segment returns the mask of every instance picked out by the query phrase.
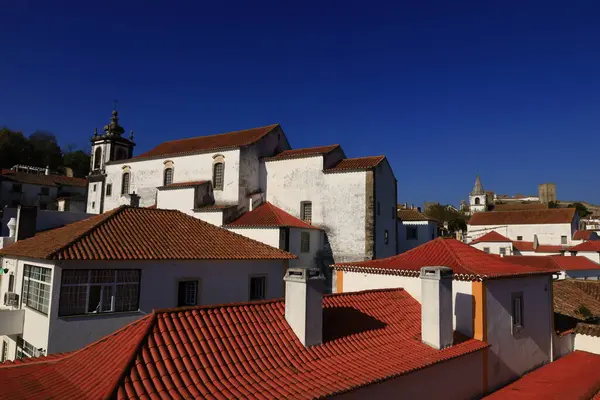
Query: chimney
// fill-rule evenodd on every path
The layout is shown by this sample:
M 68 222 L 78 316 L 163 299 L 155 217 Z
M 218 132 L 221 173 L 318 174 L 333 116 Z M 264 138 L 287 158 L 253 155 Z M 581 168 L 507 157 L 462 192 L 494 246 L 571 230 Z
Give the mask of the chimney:
M 408 209 L 408 202 L 405 202 L 404 205 L 404 209 Z
M 15 217 L 11 218 L 7 224 L 7 226 L 9 230 L 9 238 L 15 238 L 16 234 L 16 225 L 17 227 L 16 221 L 17 221 Z
M 50 170 L 49 166 L 46 166 L 45 171 L 45 175 L 50 175 Z
M 139 202 L 140 198 L 137 194 L 133 193 L 129 194 L 126 194 L 121 196 L 120 201 L 120 205 L 126 205 L 134 207 L 139 207 Z
M 73 169 L 69 167 L 65 167 L 64 170 L 65 168 L 65 176 L 69 177 L 73 177 L 74 176 Z
M 442 349 L 453 345 L 453 317 L 452 290 L 453 272 L 451 268 L 440 266 L 422 267 L 420 272 L 421 288 L 421 326 L 422 342 L 436 349 Z
M 306 347 L 322 344 L 323 320 L 323 313 L 322 302 L 324 287 L 324 276 L 318 269 L 312 268 L 289 268 L 284 278 L 286 283 L 285 292 L 285 316 L 286 320 L 302 344 Z

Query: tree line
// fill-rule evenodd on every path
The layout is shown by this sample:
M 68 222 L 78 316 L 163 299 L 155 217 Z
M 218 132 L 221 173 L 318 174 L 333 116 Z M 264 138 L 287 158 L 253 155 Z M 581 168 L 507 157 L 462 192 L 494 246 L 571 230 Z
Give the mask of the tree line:
M 60 173 L 65 173 L 65 167 L 71 168 L 75 177 L 84 177 L 89 173 L 90 160 L 90 156 L 88 152 L 77 148 L 73 145 L 69 145 L 61 149 L 54 134 L 50 132 L 39 130 L 32 133 L 27 137 L 21 132 L 11 130 L 3 126 L 0 130 L 0 168 L 10 168 L 15 165 L 20 164 L 45 168 L 49 167 L 51 171 L 56 171 Z

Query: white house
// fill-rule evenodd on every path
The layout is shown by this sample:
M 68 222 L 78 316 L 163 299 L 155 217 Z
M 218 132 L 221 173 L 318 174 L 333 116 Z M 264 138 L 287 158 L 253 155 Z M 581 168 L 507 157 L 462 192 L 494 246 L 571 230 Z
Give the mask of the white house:
M 512 263 L 524 265 L 539 268 L 546 268 L 551 271 L 561 271 L 556 276 L 557 279 L 565 279 L 569 278 L 587 280 L 598 280 L 600 277 L 600 264 L 596 263 L 585 257 L 579 256 L 567 257 L 560 255 L 555 255 L 551 256 L 534 257 L 530 256 L 507 256 L 506 260 Z
M 495 254 L 503 256 L 517 255 L 528 256 L 538 256 L 561 255 L 567 247 L 556 245 L 540 245 L 535 238 L 533 242 L 523 241 L 514 241 L 506 237 L 495 231 L 490 231 L 474 240 L 469 243 L 471 246 L 490 254 Z
M 536 242 L 541 245 L 549 245 L 570 246 L 573 242 L 574 233 L 578 230 L 579 222 L 579 215 L 575 208 L 555 208 L 553 209 L 539 209 L 529 210 L 493 212 L 480 212 L 473 215 L 467 223 L 467 238 L 469 242 L 478 238 L 491 231 L 497 232 L 513 241 Z
M 404 252 L 423 244 L 438 237 L 438 222 L 434 219 L 422 213 L 415 209 L 398 209 L 397 213 L 398 221 L 398 239 L 400 252 Z
M 336 293 L 343 293 L 374 289 L 402 287 L 418 301 L 423 301 L 423 292 L 418 278 L 420 269 L 425 266 L 444 266 L 452 269 L 454 278 L 452 289 L 453 303 L 453 321 L 456 331 L 489 344 L 487 359 L 483 370 L 486 375 L 486 391 L 492 391 L 508 383 L 528 371 L 553 360 L 552 353 L 552 274 L 558 271 L 515 264 L 508 262 L 497 256 L 487 254 L 453 239 L 438 238 L 412 250 L 390 258 L 353 263 L 337 264 L 333 266 L 337 276 Z
M 0 296 L 4 301 L 0 317 L 0 339 L 8 359 L 76 350 L 159 308 L 279 298 L 283 296 L 282 280 L 290 260 L 295 259 L 294 255 L 234 233 L 176 211 L 124 207 L 22 240 L 0 250 L 2 267 L 7 274 L 1 279 Z
M 574 246 L 570 247 L 565 253 L 565 255 L 580 256 L 585 257 L 597 263 L 600 263 L 600 241 L 590 240 Z

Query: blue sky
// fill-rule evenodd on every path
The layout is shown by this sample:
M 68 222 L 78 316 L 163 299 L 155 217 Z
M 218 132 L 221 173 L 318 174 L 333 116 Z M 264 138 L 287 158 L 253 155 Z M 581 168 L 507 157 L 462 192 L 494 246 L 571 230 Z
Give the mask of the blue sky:
M 481 174 L 484 187 L 497 192 L 535 194 L 538 182 L 555 181 L 559 198 L 600 202 L 600 189 L 597 182 L 600 115 L 600 7 L 597 2 L 518 1 L 318 2 L 292 2 L 108 1 L 20 1 L 0 4 L 2 20 L 0 39 L 0 124 L 29 133 L 37 129 L 53 131 L 62 143 L 88 147 L 89 136 L 109 120 L 113 99 L 118 99 L 122 125 L 136 132 L 137 154 L 163 141 L 265 125 L 280 122 L 294 148 L 340 143 L 349 157 L 387 154 L 398 180 L 399 201 L 457 203 L 471 191 L 477 171 Z

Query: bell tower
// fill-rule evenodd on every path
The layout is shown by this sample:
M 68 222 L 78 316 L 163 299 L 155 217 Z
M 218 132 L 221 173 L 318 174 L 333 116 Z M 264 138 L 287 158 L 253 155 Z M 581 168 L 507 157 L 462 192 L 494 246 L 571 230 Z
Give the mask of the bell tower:
M 122 136 L 125 132 L 124 128 L 119 124 L 119 117 L 115 101 L 115 106 L 109 123 L 104 126 L 103 133 L 99 134 L 97 129 L 94 130 L 94 134 L 91 140 L 90 173 L 88 176 L 88 191 L 87 212 L 98 214 L 103 212 L 103 203 L 105 187 L 104 183 L 106 176 L 105 168 L 107 163 L 131 158 L 133 154 L 134 143 L 133 130 L 128 138 Z
M 487 196 L 483 188 L 479 174 L 477 174 L 475 183 L 474 187 L 469 196 L 469 208 L 471 214 L 478 212 L 487 211 L 487 205 L 488 201 Z

